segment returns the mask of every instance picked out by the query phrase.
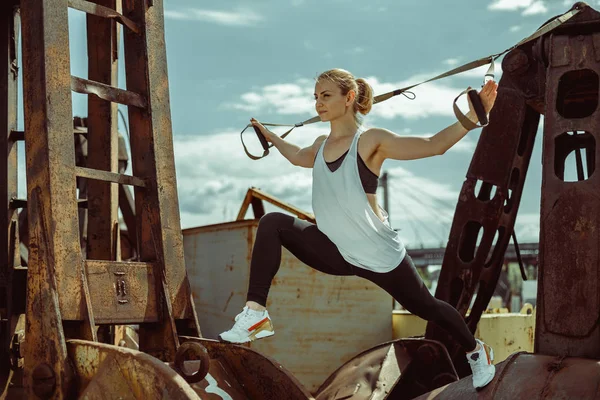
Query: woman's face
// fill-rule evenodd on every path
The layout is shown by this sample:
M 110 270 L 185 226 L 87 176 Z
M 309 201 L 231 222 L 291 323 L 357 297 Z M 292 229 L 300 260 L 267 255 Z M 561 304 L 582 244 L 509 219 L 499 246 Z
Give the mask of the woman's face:
M 350 91 L 347 95 L 342 95 L 341 90 L 338 85 L 331 81 L 324 78 L 322 81 L 318 81 L 315 86 L 315 108 L 322 121 L 331 121 L 344 115 L 349 109 L 348 105 L 351 105 L 354 97 L 354 92 Z

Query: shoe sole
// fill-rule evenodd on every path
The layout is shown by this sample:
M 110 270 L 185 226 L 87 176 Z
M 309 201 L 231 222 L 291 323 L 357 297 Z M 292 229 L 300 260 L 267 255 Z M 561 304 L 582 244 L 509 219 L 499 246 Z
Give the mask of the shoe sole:
M 221 342 L 236 344 L 243 344 L 248 343 L 264 338 L 269 337 L 274 335 L 274 332 L 270 332 L 264 331 L 258 334 L 249 336 L 246 341 L 232 341 L 224 339 L 220 334 L 218 337 Z

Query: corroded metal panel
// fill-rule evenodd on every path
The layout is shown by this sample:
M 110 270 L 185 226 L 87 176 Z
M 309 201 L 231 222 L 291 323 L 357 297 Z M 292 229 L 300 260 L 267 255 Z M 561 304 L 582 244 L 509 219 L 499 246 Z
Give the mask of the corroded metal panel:
M 242 394 L 245 394 L 247 399 L 256 400 L 314 400 L 313 396 L 308 392 L 290 371 L 277 361 L 261 354 L 252 349 L 242 346 L 223 343 L 211 340 L 187 337 L 182 337 L 182 342 L 192 341 L 205 347 L 211 360 L 208 374 L 204 380 L 191 386 L 199 393 L 209 392 L 223 395 L 223 391 L 217 389 L 230 387 L 225 392 L 236 400 L 240 399 Z M 212 384 L 209 391 L 207 384 Z M 218 397 L 208 397 L 217 400 Z
M 496 372 L 495 379 L 482 390 L 476 391 L 473 387 L 471 377 L 467 377 L 459 381 L 440 388 L 416 398 L 416 400 L 453 400 L 490 399 L 501 400 L 524 399 L 597 399 L 599 395 L 598 390 L 600 386 L 600 362 L 595 360 L 576 358 L 564 358 L 524 353 L 517 353 L 504 362 L 496 366 Z
M 598 322 L 600 315 L 600 256 L 597 248 L 600 238 L 600 174 L 595 171 L 597 155 L 600 148 L 600 132 L 598 104 L 598 94 L 600 63 L 595 55 L 593 35 L 575 35 L 567 33 L 548 38 L 549 65 L 547 74 L 546 109 L 543 149 L 544 158 L 543 163 L 540 238 L 540 263 L 538 293 L 537 328 L 535 343 L 536 352 L 551 355 L 565 355 L 596 358 L 600 358 L 600 329 Z M 600 14 L 584 14 L 577 22 L 582 24 L 589 20 L 598 21 Z
M 74 371 L 77 375 L 77 389 L 71 398 L 96 399 L 116 398 L 146 400 L 153 399 L 199 400 L 200 398 L 183 378 L 168 366 L 159 360 L 136 350 L 79 340 L 70 340 L 67 344 L 68 352 Z
M 107 264 L 107 262 L 86 260 L 86 268 L 87 278 L 96 324 L 114 324 L 125 323 L 129 324 L 155 322 L 159 321 L 159 303 L 156 296 L 156 280 L 154 276 L 154 267 L 151 263 L 117 262 Z
M 385 292 L 370 282 L 358 277 L 340 277 L 328 276 L 305 265 L 284 249 L 281 266 L 273 282 L 267 305 L 276 333 L 273 337 L 253 343 L 252 348 L 279 361 L 289 369 L 308 390 L 315 391 L 323 381 L 341 365 L 360 352 L 391 339 L 392 298 Z M 248 285 L 250 258 L 258 221 L 251 220 L 228 223 L 184 230 L 184 244 L 186 263 L 200 322 L 205 337 L 214 339 L 220 333 L 232 326 L 234 317 L 244 306 Z

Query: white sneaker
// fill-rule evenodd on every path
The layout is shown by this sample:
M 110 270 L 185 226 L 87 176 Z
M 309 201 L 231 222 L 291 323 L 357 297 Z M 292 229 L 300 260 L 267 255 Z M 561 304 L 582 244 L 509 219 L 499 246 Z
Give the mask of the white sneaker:
M 235 325 L 229 330 L 220 334 L 219 339 L 226 342 L 240 344 L 249 342 L 274 335 L 273 325 L 267 310 L 260 312 L 252 310 L 245 306 L 242 312 L 235 317 Z
M 493 349 L 478 339 L 475 340 L 480 346 L 480 350 L 467 354 L 468 361 L 472 370 L 472 374 L 473 386 L 477 389 L 483 388 L 485 386 L 493 380 L 495 373 L 495 367 L 492 363 L 493 359 Z

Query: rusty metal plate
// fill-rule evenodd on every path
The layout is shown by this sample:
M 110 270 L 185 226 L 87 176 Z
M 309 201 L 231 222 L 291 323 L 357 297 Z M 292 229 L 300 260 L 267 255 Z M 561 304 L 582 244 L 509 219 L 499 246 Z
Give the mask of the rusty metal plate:
M 120 347 L 80 340 L 68 340 L 67 347 L 70 361 L 78 378 L 78 398 L 91 400 L 113 398 L 148 400 L 153 399 L 200 399 L 187 382 L 172 369 L 159 360 L 139 351 Z
M 281 399 L 292 400 L 308 400 L 314 398 L 292 374 L 277 362 L 247 347 L 223 343 L 212 340 L 188 337 L 180 337 L 181 342 L 192 341 L 200 343 L 208 350 L 211 360 L 218 360 L 225 368 L 227 372 L 231 371 L 230 379 L 236 379 L 239 385 L 243 388 L 249 400 L 277 400 Z M 223 387 L 227 384 L 223 381 L 217 380 L 219 387 Z M 212 378 L 216 378 L 220 375 L 216 375 Z
M 238 383 L 234 374 L 220 359 L 210 361 L 209 374 L 200 382 L 190 385 L 203 400 L 247 400 L 248 398 L 244 391 L 243 387 Z
M 109 263 L 105 261 L 86 260 L 85 265 L 90 294 L 96 323 L 131 324 L 147 322 L 157 322 L 159 314 L 155 288 L 154 267 L 152 263 L 124 262 L 113 262 Z

